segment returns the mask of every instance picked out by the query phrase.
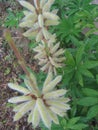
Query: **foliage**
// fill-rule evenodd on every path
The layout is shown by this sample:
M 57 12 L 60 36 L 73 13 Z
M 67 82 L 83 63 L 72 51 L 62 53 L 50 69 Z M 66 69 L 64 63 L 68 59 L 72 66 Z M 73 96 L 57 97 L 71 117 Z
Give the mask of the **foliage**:
M 7 27 L 11 28 L 12 27 L 16 27 L 17 29 L 20 19 L 21 19 L 23 15 L 22 11 L 18 11 L 14 12 L 12 10 L 8 10 L 8 14 L 4 22 L 4 26 Z
M 56 33 L 58 43 L 60 40 L 60 47 L 64 47 L 65 51 L 64 55 L 66 59 L 64 62 L 65 67 L 64 65 L 62 68 L 57 68 L 57 74 L 59 74 L 63 76 L 62 82 L 58 84 L 57 88 L 67 88 L 68 92 L 67 96 L 71 98 L 70 106 L 71 104 L 71 110 L 67 113 L 65 117 L 59 119 L 60 123 L 61 124 L 57 125 L 53 124 L 51 130 L 98 130 L 98 34 L 95 33 L 98 29 L 95 24 L 98 20 L 98 5 L 94 4 L 91 4 L 92 0 L 55 0 L 54 5 L 53 3 L 52 9 L 59 9 L 58 14 L 61 19 L 60 20 L 58 25 L 51 27 L 50 28 L 50 32 L 55 33 Z M 15 15 L 11 12 L 9 12 L 9 16 L 7 17 L 7 21 L 3 24 L 7 27 L 18 26 L 18 22 L 19 18 L 20 20 L 22 15 L 19 11 Z M 40 71 L 38 74 L 34 74 L 38 77 L 39 81 L 38 81 L 41 86 L 46 76 L 46 73 Z M 29 48 L 32 50 L 38 45 L 36 44 L 31 41 L 30 45 L 29 43 Z M 41 124 L 42 130 L 46 130 L 46 129 L 43 124 Z M 93 122 L 94 120 L 95 124 L 94 126 Z M 86 29 L 88 31 L 83 31 Z M 18 20 L 17 19 L 18 16 Z

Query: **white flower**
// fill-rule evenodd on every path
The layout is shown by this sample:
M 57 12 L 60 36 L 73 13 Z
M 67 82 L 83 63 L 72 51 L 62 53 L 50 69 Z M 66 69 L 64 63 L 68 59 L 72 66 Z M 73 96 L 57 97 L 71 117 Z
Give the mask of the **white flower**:
M 59 124 L 59 121 L 57 115 L 61 116 L 62 118 L 66 113 L 66 111 L 70 109 L 69 105 L 66 103 L 69 102 L 69 98 L 65 98 L 64 95 L 65 95 L 67 91 L 64 89 L 56 90 L 56 85 L 61 81 L 62 77 L 61 75 L 57 76 L 54 80 L 52 73 L 48 73 L 48 75 L 43 85 L 42 91 L 39 90 L 37 84 L 36 79 L 32 73 L 31 76 L 30 74 L 33 85 L 27 77 L 24 81 L 26 86 L 26 88 L 24 88 L 21 86 L 11 83 L 8 84 L 8 85 L 11 89 L 16 90 L 24 95 L 20 96 L 14 97 L 8 100 L 11 103 L 18 103 L 18 105 L 13 109 L 16 113 L 14 117 L 14 121 L 16 121 L 20 119 L 24 114 L 28 113 L 28 123 L 32 123 L 34 127 L 37 127 L 39 124 L 40 120 L 42 120 L 46 127 L 50 129 L 51 127 L 52 122 Z
M 56 70 L 57 68 L 61 68 L 64 64 L 63 63 L 65 59 L 66 58 L 62 55 L 64 55 L 64 51 L 63 49 L 59 49 L 60 43 L 58 43 L 54 45 L 53 42 L 53 38 L 51 37 L 49 41 L 46 43 L 42 40 L 42 44 L 40 44 L 32 50 L 36 51 L 34 52 L 38 52 L 37 53 L 34 57 L 34 58 L 39 60 L 39 63 L 37 63 L 41 66 L 41 70 L 44 71 L 48 71 L 53 72 L 56 76 Z
M 53 35 L 48 31 L 48 27 L 51 26 L 58 25 L 59 23 L 59 17 L 56 15 L 57 11 L 57 10 L 50 11 L 51 6 L 54 2 L 54 0 L 41 0 L 37 2 L 39 3 L 35 3 L 38 1 L 34 0 L 34 5 L 36 6 L 34 6 L 26 1 L 22 0 L 19 0 L 19 3 L 28 10 L 23 12 L 25 13 L 24 14 L 25 16 L 22 20 L 19 26 L 24 28 L 25 27 L 29 28 L 29 30 L 28 30 L 24 33 L 23 34 L 24 36 L 29 37 L 36 37 L 36 41 L 38 42 L 42 40 L 44 37 L 46 40 L 50 40 L 48 39 Z

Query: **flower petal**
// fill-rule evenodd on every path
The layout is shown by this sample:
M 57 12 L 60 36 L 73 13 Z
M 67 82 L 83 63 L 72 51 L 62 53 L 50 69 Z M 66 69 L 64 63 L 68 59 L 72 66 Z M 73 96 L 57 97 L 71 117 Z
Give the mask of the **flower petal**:
M 55 0 L 48 0 L 48 3 L 47 1 L 45 5 L 44 3 L 43 9 L 42 7 L 43 11 L 44 12 L 50 11 L 50 7 L 51 7 Z
M 28 28 L 32 27 L 32 26 L 34 22 L 30 20 L 22 22 L 19 24 L 19 27 L 23 27 L 21 28 L 26 27 L 30 27 Z
M 44 27 L 43 26 L 42 31 L 44 36 L 46 40 L 48 40 L 50 35 L 50 34 L 46 28 Z
M 43 90 L 45 86 L 46 88 L 46 84 L 47 85 L 51 82 L 53 78 L 53 74 L 51 72 L 49 73 L 48 73 L 47 77 L 44 83 L 43 88 Z
M 32 123 L 32 119 L 34 111 L 35 105 L 34 106 L 33 104 L 32 109 L 28 117 L 28 123 Z
M 57 115 L 49 109 L 47 109 L 48 112 L 51 119 L 51 121 L 52 119 L 55 124 L 59 124 L 59 121 Z
M 61 49 L 59 49 L 55 54 L 54 52 L 54 56 L 56 56 L 56 57 L 61 55 L 64 54 L 65 50 Z
M 63 57 L 58 58 L 54 57 L 54 61 L 56 62 L 60 62 L 58 63 L 65 61 L 66 59 L 67 58 Z
M 63 96 L 65 93 L 66 95 L 67 90 L 63 89 L 61 89 L 59 90 L 53 91 L 45 94 L 44 97 L 44 99 L 53 99 Z
M 28 15 L 24 17 L 21 21 L 24 22 L 29 21 L 27 20 L 32 21 L 32 26 L 37 19 L 37 15 L 36 14 L 28 13 Z
M 43 121 L 46 127 L 50 128 L 51 126 L 51 121 L 47 113 L 47 109 L 44 104 L 42 100 L 39 98 L 38 98 L 36 103 L 37 105 L 38 110 Z
M 62 103 L 57 101 L 49 100 L 51 101 L 47 101 L 47 104 L 57 108 L 61 110 L 61 111 L 65 111 L 70 109 L 70 106 L 67 104 Z
M 29 94 L 31 92 L 29 90 L 23 87 L 12 83 L 8 83 L 8 87 L 21 93 L 25 94 Z
M 32 109 L 32 107 L 35 103 L 35 101 L 32 101 L 28 102 L 16 113 L 14 117 L 14 121 L 15 121 L 19 120 L 22 116 Z
M 24 82 L 25 84 L 28 89 L 29 89 L 31 93 L 34 93 L 35 92 L 30 82 L 26 77 L 24 80 Z
M 38 31 L 39 30 L 32 31 L 34 30 L 29 29 L 31 30 L 29 30 L 24 33 L 23 32 L 23 36 L 28 37 L 35 37 L 37 35 Z
M 43 7 L 46 2 L 46 0 L 41 0 L 40 3 L 40 7 L 43 8 Z
M 44 18 L 54 20 L 59 20 L 59 17 L 56 15 L 52 13 L 48 12 L 43 12 L 43 14 Z
M 39 26 L 42 27 L 44 26 L 44 22 L 43 17 L 41 14 L 39 14 L 38 19 Z
M 51 50 L 51 52 L 52 54 L 56 52 L 60 45 L 60 42 L 55 45 L 54 46 Z
M 70 100 L 71 99 L 67 98 L 62 97 L 62 98 L 57 99 L 58 102 L 65 103 L 69 102 Z
M 52 57 L 49 57 L 49 59 L 52 65 L 56 67 L 57 68 L 59 68 L 63 66 L 58 63 L 56 63 Z
M 29 101 L 33 99 L 29 96 L 16 96 L 18 97 L 13 97 L 8 100 L 8 102 L 13 103 L 17 103 L 25 101 Z
M 42 32 L 43 31 L 39 31 L 36 37 L 36 41 L 39 42 L 41 41 L 43 37 Z
M 24 7 L 33 12 L 35 12 L 35 9 L 33 5 L 28 2 L 23 0 L 19 0 L 19 3 Z
M 45 23 L 46 26 L 51 26 L 60 24 L 59 23 L 59 21 L 57 20 L 46 20 Z
M 17 112 L 27 103 L 25 102 L 23 103 L 22 103 L 14 107 L 13 111 L 16 112 Z
M 36 104 L 33 112 L 32 123 L 34 127 L 34 128 L 38 126 L 40 121 L 40 115 L 37 107 Z
M 63 111 L 57 108 L 52 106 L 51 108 L 50 106 L 51 111 L 52 111 L 56 114 L 62 117 L 65 115 L 65 114 L 66 113 L 62 112 Z M 66 112 L 66 111 L 65 110 L 65 112 Z M 63 113 L 63 114 L 62 115 L 62 113 Z
M 48 61 L 47 64 L 46 64 L 42 67 L 41 68 L 42 71 L 44 71 L 48 69 L 50 65 L 50 63 Z
M 55 86 L 61 81 L 62 77 L 63 76 L 58 76 L 53 80 L 49 82 L 51 83 L 47 82 L 50 84 L 47 84 L 47 85 L 43 87 L 43 92 L 46 93 L 54 89 Z

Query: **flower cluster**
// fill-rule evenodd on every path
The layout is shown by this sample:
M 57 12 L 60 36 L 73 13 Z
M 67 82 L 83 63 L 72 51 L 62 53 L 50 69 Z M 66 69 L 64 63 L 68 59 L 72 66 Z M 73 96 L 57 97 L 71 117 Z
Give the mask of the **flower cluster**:
M 25 17 L 22 20 L 19 26 L 22 27 L 26 27 L 30 29 L 26 31 L 23 35 L 27 37 L 36 37 L 36 41 L 39 42 L 43 39 L 44 39 L 44 38 L 48 40 L 52 35 L 48 30 L 49 26 L 53 26 L 58 24 L 59 22 L 59 17 L 56 15 L 57 11 L 58 10 L 54 10 L 50 12 L 51 5 L 54 3 L 54 0 L 44 0 L 38 1 L 40 0 L 34 0 L 34 5 L 36 6 L 34 6 L 27 2 L 23 0 L 21 0 L 19 1 L 21 5 L 27 9 L 27 11 L 24 11 L 24 13 Z
M 23 35 L 27 37 L 36 37 L 36 41 L 38 42 L 42 42 L 42 44 L 39 43 L 39 46 L 38 46 L 33 50 L 39 54 L 36 54 L 35 59 L 38 59 L 39 61 L 39 65 L 41 66 L 41 70 L 44 71 L 49 71 L 54 73 L 55 75 L 56 73 L 56 68 L 58 68 L 62 67 L 63 64 L 62 64 L 65 59 L 63 56 L 64 52 L 63 48 L 58 50 L 59 46 L 60 43 L 57 43 L 57 45 L 54 45 L 55 41 L 56 43 L 56 36 L 55 34 L 51 34 L 48 30 L 49 30 L 49 26 L 53 26 L 58 24 L 59 22 L 59 17 L 55 14 L 57 14 L 57 10 L 50 11 L 51 6 L 54 2 L 54 0 L 34 0 L 34 6 L 27 2 L 23 0 L 19 0 L 20 4 L 27 9 L 24 13 L 25 17 L 22 20 L 20 24 L 20 27 L 27 27 L 29 28 Z
M 31 74 L 32 82 L 33 83 L 32 85 L 27 77 L 24 81 L 26 86 L 26 88 L 24 88 L 21 86 L 11 83 L 8 84 L 8 85 L 11 89 L 16 90 L 24 95 L 20 96 L 14 97 L 8 100 L 11 103 L 18 103 L 17 107 L 16 105 L 14 109 L 14 110 L 16 113 L 14 117 L 14 121 L 16 121 L 20 119 L 21 117 L 27 113 L 29 114 L 28 119 L 28 123 L 32 123 L 34 127 L 38 126 L 39 123 L 41 119 L 44 123 L 46 127 L 50 129 L 51 127 L 51 123 L 53 122 L 57 124 L 59 124 L 59 121 L 57 115 L 61 116 L 62 118 L 66 113 L 66 111 L 70 109 L 70 106 L 66 103 L 69 102 L 69 98 L 65 98 L 64 95 L 65 95 L 67 91 L 64 89 L 56 90 L 56 85 L 61 81 L 62 77 L 61 75 L 57 76 L 54 80 L 52 73 L 48 73 L 48 75 L 43 85 L 42 91 L 39 90 L 38 87 L 36 80 L 36 79 L 33 74 Z
M 37 51 L 37 53 L 34 58 L 39 60 L 39 65 L 41 66 L 41 70 L 43 71 L 47 71 L 52 72 L 56 75 L 56 68 L 61 68 L 63 66 L 63 62 L 65 59 L 65 57 L 63 55 L 64 51 L 63 49 L 59 49 L 59 47 L 60 43 L 58 43 L 54 45 L 53 44 L 52 42 L 48 42 L 46 45 L 44 41 L 43 40 L 41 45 L 40 43 L 38 47 L 37 45 L 37 47 L 33 49 L 36 53 Z

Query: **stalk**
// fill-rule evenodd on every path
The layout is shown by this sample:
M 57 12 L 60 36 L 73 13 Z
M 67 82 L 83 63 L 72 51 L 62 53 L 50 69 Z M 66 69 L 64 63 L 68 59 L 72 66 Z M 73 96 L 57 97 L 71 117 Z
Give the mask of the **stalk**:
M 4 31 L 4 35 L 5 39 L 9 42 L 8 43 L 13 51 L 14 51 L 15 54 L 21 67 L 29 79 L 31 84 L 32 84 L 32 85 L 35 91 L 36 90 L 38 94 L 38 90 L 34 85 L 30 75 L 30 72 L 28 71 L 26 66 L 27 66 L 25 62 L 18 49 L 15 44 L 14 40 L 12 39 L 10 31 L 7 29 Z

